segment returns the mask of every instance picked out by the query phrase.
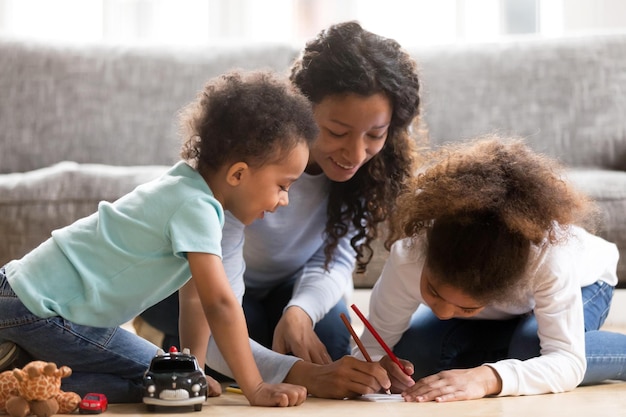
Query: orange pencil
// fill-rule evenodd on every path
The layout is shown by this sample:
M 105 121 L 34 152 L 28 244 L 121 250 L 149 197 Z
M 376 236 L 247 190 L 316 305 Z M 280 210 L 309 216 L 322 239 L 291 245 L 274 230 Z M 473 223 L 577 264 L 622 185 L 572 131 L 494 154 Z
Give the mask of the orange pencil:
M 372 362 L 372 360 L 367 351 L 363 345 L 360 339 L 355 332 L 349 321 L 344 313 L 341 313 L 340 316 L 346 327 L 350 333 L 359 349 L 363 355 L 367 362 Z
M 340 316 L 344 324 L 350 333 L 359 349 L 368 363 L 373 361 L 358 336 L 351 325 L 348 319 L 344 313 L 340 313 Z M 390 395 L 391 391 L 387 388 L 386 394 Z

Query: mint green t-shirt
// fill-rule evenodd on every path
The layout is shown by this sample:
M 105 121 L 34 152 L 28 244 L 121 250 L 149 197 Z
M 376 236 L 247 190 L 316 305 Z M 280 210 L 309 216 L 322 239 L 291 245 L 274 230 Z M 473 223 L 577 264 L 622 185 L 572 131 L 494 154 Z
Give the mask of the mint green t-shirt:
M 179 162 L 159 178 L 142 185 L 113 203 L 100 202 L 97 212 L 66 227 L 52 232 L 52 237 L 25 256 L 6 265 L 6 274 L 10 284 L 18 297 L 33 314 L 42 317 L 60 316 L 75 323 L 100 327 L 117 326 L 131 319 L 148 307 L 170 295 L 190 279 L 191 274 L 186 257 L 187 252 L 211 253 L 221 257 L 221 241 L 224 218 L 223 209 L 199 173 L 184 162 Z

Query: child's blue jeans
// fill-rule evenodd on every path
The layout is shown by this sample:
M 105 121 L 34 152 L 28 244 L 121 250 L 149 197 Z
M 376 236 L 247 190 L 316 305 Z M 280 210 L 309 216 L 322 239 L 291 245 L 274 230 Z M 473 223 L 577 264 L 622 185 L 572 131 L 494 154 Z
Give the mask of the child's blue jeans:
M 62 390 L 76 392 L 82 397 L 88 392 L 97 392 L 105 394 L 111 403 L 142 402 L 143 376 L 158 348 L 151 343 L 136 335 L 121 328 L 100 328 L 78 325 L 60 317 L 42 318 L 34 315 L 22 304 L 9 285 L 2 267 L 0 271 L 0 342 L 12 341 L 34 358 L 48 362 L 53 362 L 59 366 L 69 366 L 72 370 L 72 376 L 62 379 Z

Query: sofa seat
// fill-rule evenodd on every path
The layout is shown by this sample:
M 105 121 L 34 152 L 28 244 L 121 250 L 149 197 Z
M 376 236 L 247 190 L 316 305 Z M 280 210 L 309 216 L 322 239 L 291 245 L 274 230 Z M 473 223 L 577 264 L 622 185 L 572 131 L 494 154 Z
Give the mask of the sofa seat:
M 0 230 L 2 230 L 2 245 L 3 249 L 0 253 L 0 266 L 11 260 L 19 258 L 48 238 L 52 230 L 63 227 L 96 211 L 99 201 L 113 201 L 136 187 L 161 175 L 169 167 L 157 165 L 135 166 L 114 166 L 99 164 L 80 164 L 75 162 L 65 161 L 48 167 L 23 173 L 0 174 Z

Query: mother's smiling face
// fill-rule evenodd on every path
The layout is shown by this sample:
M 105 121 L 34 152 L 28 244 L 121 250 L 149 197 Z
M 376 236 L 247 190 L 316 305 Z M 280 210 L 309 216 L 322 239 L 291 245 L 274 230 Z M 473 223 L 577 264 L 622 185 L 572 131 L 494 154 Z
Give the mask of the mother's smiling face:
M 320 129 L 320 134 L 310 150 L 310 157 L 306 172 L 310 174 L 318 174 L 322 172 L 333 181 L 344 182 L 353 177 L 361 166 L 382 150 L 386 141 L 393 110 L 390 100 L 381 92 L 367 97 L 349 93 L 344 95 L 336 95 L 328 96 L 314 106 L 315 118 Z

